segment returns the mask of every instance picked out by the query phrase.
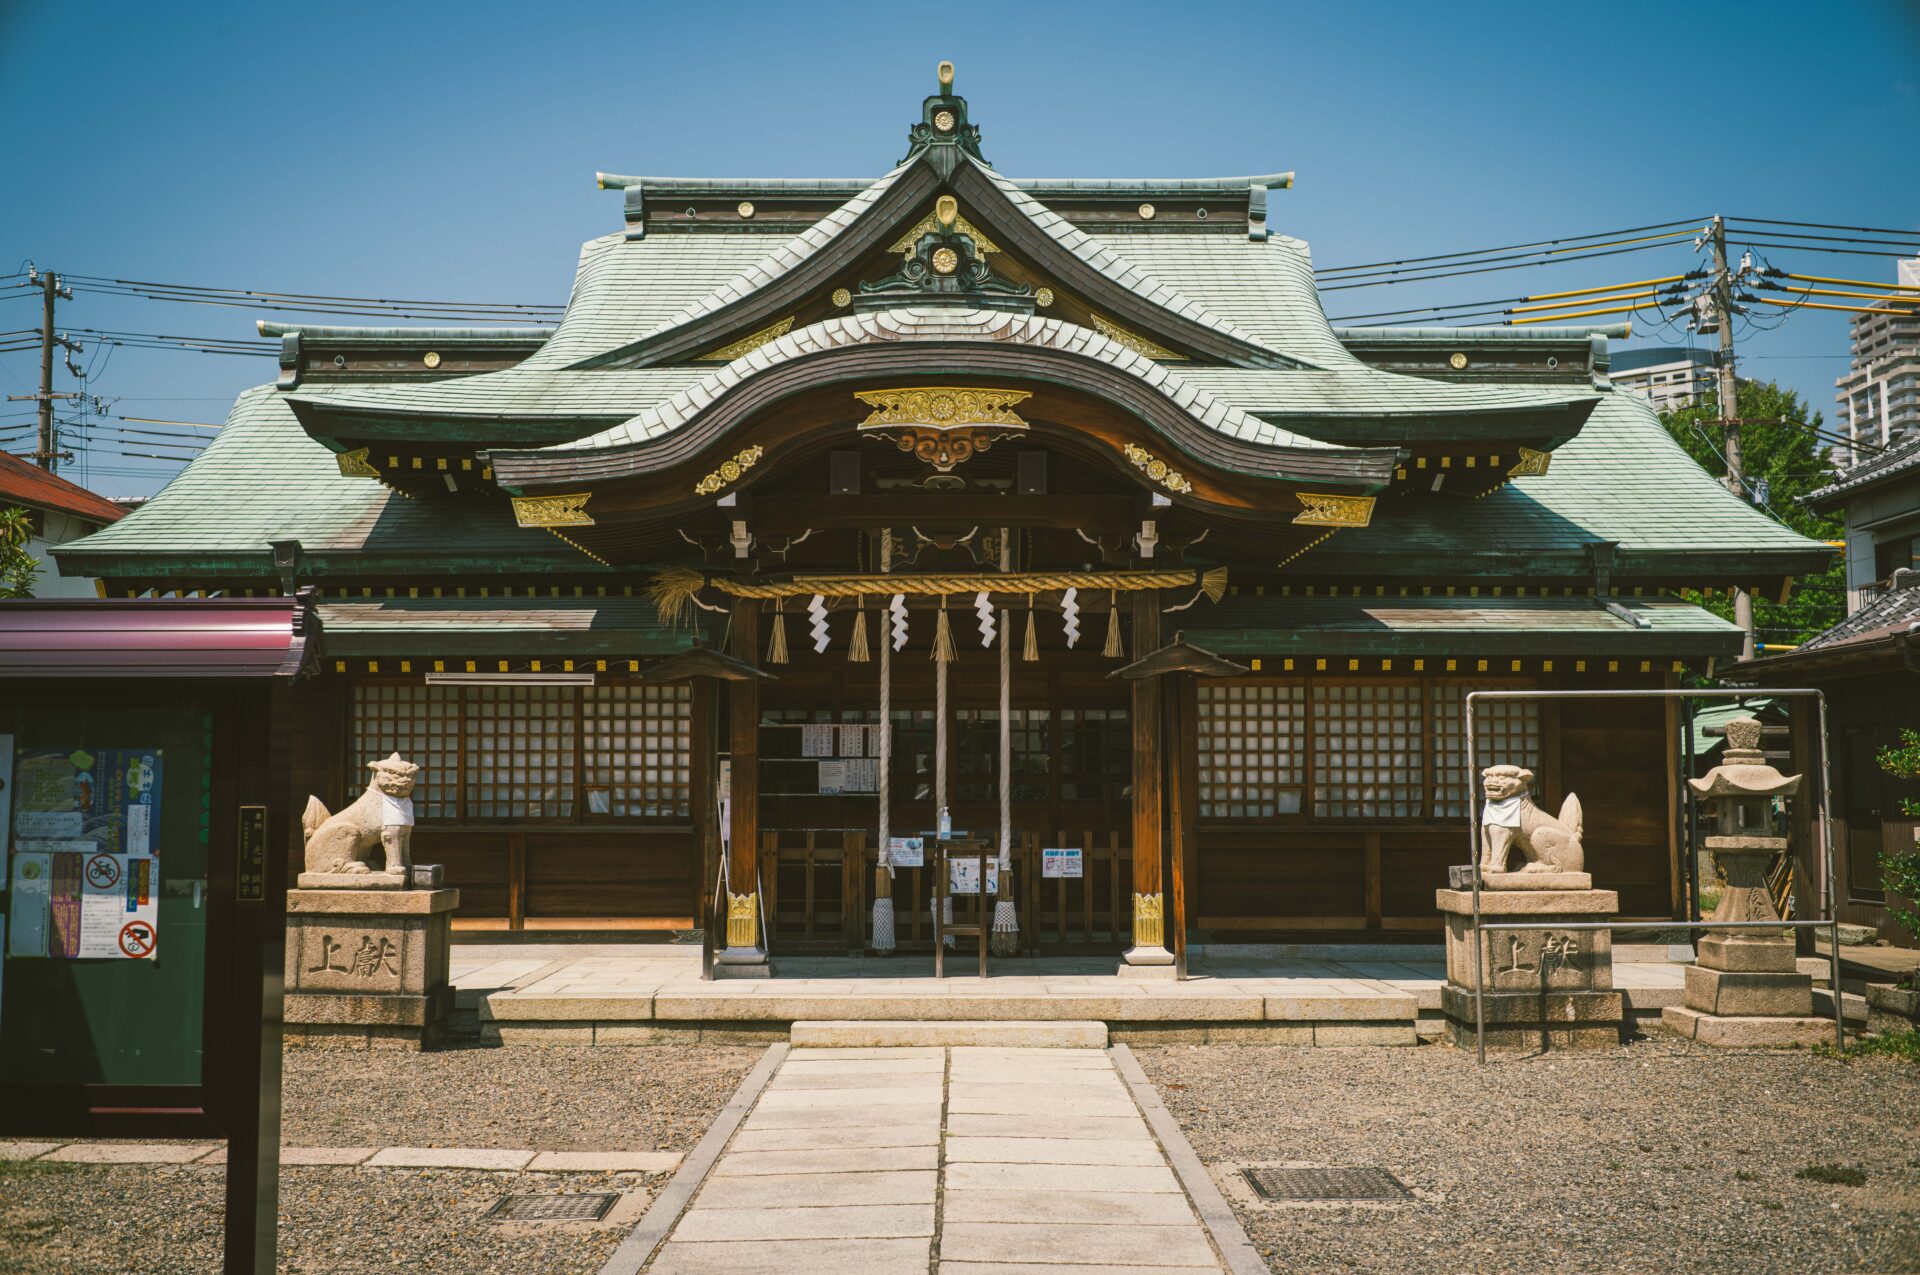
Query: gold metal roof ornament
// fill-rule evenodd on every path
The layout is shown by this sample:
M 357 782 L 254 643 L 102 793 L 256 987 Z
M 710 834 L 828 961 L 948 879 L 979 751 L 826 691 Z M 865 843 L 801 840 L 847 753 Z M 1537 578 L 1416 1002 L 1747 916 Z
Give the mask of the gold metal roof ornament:
M 1170 350 L 1095 313 L 1091 318 L 1093 326 L 1103 335 L 1145 357 L 1159 361 L 1186 361 L 1186 356 Z
M 875 410 L 857 427 L 863 435 L 885 437 L 941 474 L 947 474 L 978 452 L 987 451 L 995 440 L 1028 430 L 1028 425 L 1012 408 L 1032 396 L 1029 391 L 960 387 L 911 387 L 889 390 L 857 391 L 855 396 Z
M 715 362 L 731 362 L 785 335 L 793 327 L 795 316 L 788 316 L 727 346 L 696 357 L 694 361 Z
M 369 459 L 370 448 L 362 447 L 349 451 L 336 453 L 335 457 L 339 473 L 344 477 L 359 477 L 379 479 L 381 475 L 378 469 L 372 465 Z
M 1549 470 L 1551 459 L 1551 453 L 1524 447 L 1518 449 L 1519 461 L 1507 471 L 1508 477 L 1534 476 L 1545 475 Z
M 1302 512 L 1291 521 L 1297 525 L 1320 526 L 1340 528 L 1369 526 L 1376 498 L 1371 496 L 1355 496 L 1306 492 L 1297 492 L 1297 496 L 1302 506 Z
M 511 498 L 517 525 L 527 528 L 547 528 L 559 526 L 593 526 L 596 521 L 584 510 L 593 493 L 586 492 L 563 495 L 519 496 Z
M 698 495 L 712 495 L 735 482 L 757 463 L 764 454 L 764 448 L 758 444 L 744 449 L 722 463 L 717 469 L 705 476 L 694 485 L 694 492 Z
M 1186 494 L 1192 492 L 1192 484 L 1183 474 L 1170 468 L 1165 462 L 1137 445 L 1129 443 L 1122 446 L 1123 453 L 1134 466 L 1144 472 L 1150 480 L 1176 494 Z

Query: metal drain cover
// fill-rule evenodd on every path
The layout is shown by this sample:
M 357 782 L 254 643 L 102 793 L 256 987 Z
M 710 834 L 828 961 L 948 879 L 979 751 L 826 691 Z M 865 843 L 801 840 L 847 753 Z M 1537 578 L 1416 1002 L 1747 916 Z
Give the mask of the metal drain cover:
M 600 1192 L 524 1194 L 503 1196 L 485 1216 L 500 1221 L 546 1222 L 551 1221 L 600 1221 L 620 1197 L 618 1193 Z
M 1371 1201 L 1412 1199 L 1411 1193 L 1391 1174 L 1380 1167 L 1253 1167 L 1242 1170 L 1243 1176 L 1261 1199 L 1271 1201 Z

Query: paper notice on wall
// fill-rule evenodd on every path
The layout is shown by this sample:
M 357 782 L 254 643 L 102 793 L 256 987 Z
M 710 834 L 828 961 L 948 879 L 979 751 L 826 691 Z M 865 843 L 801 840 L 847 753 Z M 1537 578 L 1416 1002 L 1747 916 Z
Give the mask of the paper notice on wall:
M 980 860 L 970 857 L 948 860 L 949 880 L 949 894 L 980 894 Z M 997 894 L 999 890 L 999 866 L 997 860 L 990 857 L 986 860 L 988 893 Z
M 878 766 L 875 760 L 868 758 L 856 758 L 847 760 L 842 763 L 846 768 L 847 780 L 847 792 L 870 793 L 877 791 L 878 775 Z
M 890 864 L 897 867 L 920 867 L 924 865 L 924 839 L 920 837 L 888 837 L 888 859 Z
M 160 749 L 82 749 L 48 748 L 17 751 L 12 798 L 13 843 L 54 839 L 84 839 L 98 843 L 98 848 L 112 854 L 151 854 L 160 816 L 163 764 Z
M 9 897 L 9 919 L 7 955 L 11 957 L 45 957 L 48 951 L 51 856 L 48 852 L 16 850 L 12 856 Z
M 143 959 L 154 954 L 157 937 L 157 874 L 155 858 L 148 855 L 120 855 L 94 854 L 85 863 L 80 904 L 80 938 L 77 956 L 81 958 Z
M 1079 878 L 1083 877 L 1083 853 L 1080 847 L 1042 848 L 1042 877 L 1060 879 Z
M 848 791 L 848 763 L 840 760 L 824 760 L 819 763 L 817 789 L 818 794 L 839 794 Z
M 838 728 L 838 756 L 852 758 L 868 756 L 867 740 L 868 728 L 862 724 L 841 724 Z
M 55 851 L 50 854 L 49 916 L 50 920 L 48 956 L 58 958 L 75 958 L 80 950 L 82 881 L 87 854 L 76 851 Z
M 826 758 L 835 756 L 835 727 L 831 724 L 808 724 L 801 727 L 802 756 L 808 758 Z

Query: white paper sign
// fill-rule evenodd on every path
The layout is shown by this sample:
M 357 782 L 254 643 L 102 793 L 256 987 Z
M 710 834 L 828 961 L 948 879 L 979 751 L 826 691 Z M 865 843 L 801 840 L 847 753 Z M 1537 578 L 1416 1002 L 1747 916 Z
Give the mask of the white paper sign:
M 80 941 L 77 955 L 82 958 L 141 959 L 153 955 L 157 937 L 158 869 L 153 856 L 97 854 L 87 858 L 83 871 L 80 907 Z
M 1042 878 L 1081 878 L 1083 874 L 1083 853 L 1080 847 L 1042 848 Z
M 952 859 L 948 861 L 949 877 L 949 893 L 955 895 L 980 893 L 979 869 L 981 861 L 972 857 Z M 997 894 L 999 890 L 999 866 L 996 858 L 989 856 L 986 861 L 988 893 Z
M 819 763 L 817 790 L 819 794 L 839 794 L 848 790 L 848 763 L 840 760 L 824 760 Z
M 78 837 L 84 829 L 84 814 L 78 811 L 40 811 L 20 810 L 14 830 L 16 842 L 32 839 L 69 838 Z
M 888 842 L 888 858 L 890 863 L 897 867 L 922 867 L 924 863 L 924 839 L 920 837 L 889 837 Z
M 808 758 L 834 756 L 835 727 L 830 724 L 808 724 L 801 727 L 802 756 Z
M 843 724 L 838 727 L 838 754 L 842 757 L 863 757 L 867 755 L 867 727 L 861 724 Z

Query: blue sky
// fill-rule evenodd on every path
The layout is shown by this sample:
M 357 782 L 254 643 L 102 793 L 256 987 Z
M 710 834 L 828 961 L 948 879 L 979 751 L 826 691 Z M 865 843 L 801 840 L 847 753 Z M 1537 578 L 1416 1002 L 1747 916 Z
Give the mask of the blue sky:
M 1540 5 L 914 4 L 464 4 L 188 5 L 0 0 L 0 275 L 27 259 L 76 274 L 316 293 L 468 300 L 564 301 L 579 242 L 619 227 L 619 196 L 593 188 L 594 170 L 670 175 L 871 176 L 897 160 L 938 58 L 952 57 L 990 160 L 1010 176 L 1206 176 L 1297 169 L 1299 186 L 1275 195 L 1270 224 L 1310 240 L 1322 267 L 1486 247 L 1713 214 L 1920 230 L 1920 6 L 1890 3 Z M 93 356 L 90 387 L 126 415 L 218 423 L 238 389 L 273 378 L 272 360 L 122 349 Z M 1332 315 L 1505 297 L 1682 272 L 1693 260 L 1682 250 L 1331 295 Z M 1741 339 L 1742 373 L 1781 379 L 1831 416 L 1833 378 L 1845 368 L 1846 315 L 1803 312 Z M 59 311 L 62 326 L 248 338 L 260 313 L 84 293 Z M 152 492 L 178 465 L 127 458 L 139 439 L 105 434 L 67 473 L 110 495 Z M 1892 258 L 1772 251 L 1775 263 L 1802 273 L 1891 280 Z M 37 372 L 32 353 L 0 354 L 0 386 L 22 394 Z M 35 302 L 0 299 L 0 330 L 36 324 Z M 0 448 L 30 448 L 11 428 L 31 418 L 0 415 Z

